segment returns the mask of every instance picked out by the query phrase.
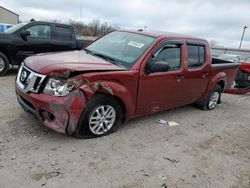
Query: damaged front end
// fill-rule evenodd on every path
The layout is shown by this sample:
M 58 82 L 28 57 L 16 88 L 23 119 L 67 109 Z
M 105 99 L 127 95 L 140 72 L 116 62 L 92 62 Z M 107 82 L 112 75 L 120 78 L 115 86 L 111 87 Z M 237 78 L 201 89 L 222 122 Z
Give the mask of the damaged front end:
M 91 82 L 84 78 L 82 74 L 78 72 L 68 70 L 59 72 L 54 72 L 46 76 L 38 74 L 26 67 L 27 66 L 22 65 L 18 73 L 16 80 L 16 87 L 17 99 L 20 104 L 26 111 L 30 112 L 46 126 L 60 133 L 64 133 L 73 134 L 78 124 L 79 119 L 82 112 L 86 104 L 91 97 L 97 92 L 102 92 L 106 93 L 113 94 L 111 87 L 106 84 L 102 82 Z

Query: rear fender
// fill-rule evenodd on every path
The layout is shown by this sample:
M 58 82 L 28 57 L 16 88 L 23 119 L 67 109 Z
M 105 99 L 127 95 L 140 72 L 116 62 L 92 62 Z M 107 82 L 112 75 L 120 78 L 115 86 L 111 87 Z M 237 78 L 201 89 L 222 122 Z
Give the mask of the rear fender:
M 226 74 L 223 72 L 221 72 L 212 77 L 212 79 L 211 79 L 207 88 L 206 93 L 199 101 L 202 101 L 207 98 L 209 93 L 218 83 L 223 82 L 225 87 L 226 83 Z M 226 88 L 222 88 L 223 90 Z
M 213 77 L 211 80 L 209 85 L 207 89 L 207 93 L 213 89 L 219 82 L 224 82 L 224 86 L 226 86 L 226 74 L 223 72 L 221 72 L 219 73 L 214 76 Z M 223 90 L 226 88 L 222 88 Z

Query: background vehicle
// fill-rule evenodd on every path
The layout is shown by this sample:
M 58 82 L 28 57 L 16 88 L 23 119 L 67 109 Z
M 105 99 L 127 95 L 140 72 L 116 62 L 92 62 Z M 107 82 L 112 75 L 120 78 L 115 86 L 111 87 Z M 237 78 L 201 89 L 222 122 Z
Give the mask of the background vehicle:
M 13 26 L 13 25 L 10 24 L 0 23 L 0 33 L 3 32 Z
M 85 50 L 55 53 L 33 56 L 26 59 L 20 69 L 16 81 L 16 87 L 17 99 L 22 107 L 33 114 L 47 126 L 61 133 L 73 134 L 79 137 L 95 137 L 105 135 L 115 131 L 123 120 L 128 120 L 132 118 L 193 103 L 197 104 L 202 109 L 211 110 L 215 108 L 217 104 L 221 102 L 221 93 L 226 89 L 230 88 L 234 80 L 239 64 L 218 59 L 212 59 L 209 46 L 206 40 L 196 38 L 178 34 L 120 30 L 112 32 L 100 38 L 86 47 Z
M 224 54 L 219 56 L 218 55 L 218 59 L 220 59 L 228 61 L 236 62 L 240 62 L 245 60 L 245 58 L 239 55 L 229 54 Z
M 60 51 L 80 49 L 91 41 L 84 40 L 77 40 L 75 34 L 74 28 L 72 26 L 63 24 L 47 22 L 32 21 L 27 23 L 21 23 L 8 29 L 3 33 L 0 34 L 0 76 L 6 74 L 8 70 L 10 65 L 20 65 L 23 60 L 27 57 L 34 54 L 48 52 Z
M 236 84 L 241 87 L 246 88 L 250 88 L 250 57 L 248 58 L 243 62 L 240 62 L 240 66 L 235 79 Z

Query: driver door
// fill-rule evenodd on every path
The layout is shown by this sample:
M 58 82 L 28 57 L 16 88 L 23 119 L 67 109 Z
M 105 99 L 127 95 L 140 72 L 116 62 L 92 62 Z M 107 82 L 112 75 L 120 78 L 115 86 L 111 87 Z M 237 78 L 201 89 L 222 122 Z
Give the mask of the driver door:
M 150 64 L 159 61 L 168 63 L 169 67 L 169 70 L 165 72 L 156 72 L 148 73 L 147 74 L 145 70 L 140 76 L 138 93 L 137 110 L 138 115 L 142 114 L 155 112 L 176 107 L 181 106 L 181 93 L 183 86 L 182 82 L 184 78 L 184 65 L 183 61 L 184 59 L 182 56 L 184 49 L 184 41 L 167 41 L 157 47 L 153 51 L 153 58 L 149 59 L 147 63 Z
M 18 60 L 18 62 L 22 62 L 26 57 L 39 53 L 49 52 L 52 50 L 50 42 L 51 40 L 51 25 L 47 24 L 35 24 L 37 25 L 32 25 L 25 28 L 23 29 L 30 32 L 30 36 L 27 36 L 27 40 L 23 40 L 20 36 L 17 36 L 15 44 L 16 44 L 16 52 Z

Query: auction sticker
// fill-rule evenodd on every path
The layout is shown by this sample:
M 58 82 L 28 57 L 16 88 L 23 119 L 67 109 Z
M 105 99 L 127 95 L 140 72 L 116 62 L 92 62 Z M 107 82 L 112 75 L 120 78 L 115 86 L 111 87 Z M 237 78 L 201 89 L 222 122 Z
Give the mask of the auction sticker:
M 144 45 L 145 44 L 133 41 L 131 41 L 127 44 L 130 46 L 132 46 L 138 48 L 142 48 Z

